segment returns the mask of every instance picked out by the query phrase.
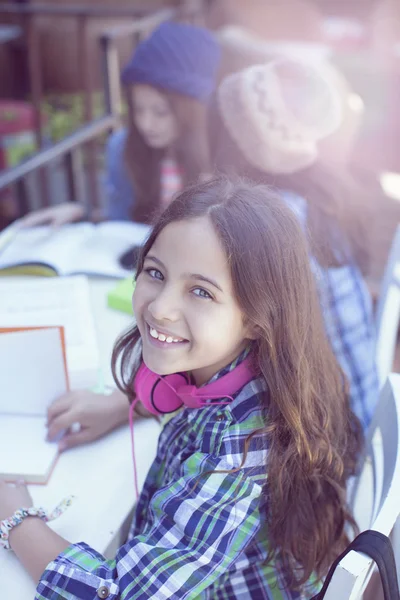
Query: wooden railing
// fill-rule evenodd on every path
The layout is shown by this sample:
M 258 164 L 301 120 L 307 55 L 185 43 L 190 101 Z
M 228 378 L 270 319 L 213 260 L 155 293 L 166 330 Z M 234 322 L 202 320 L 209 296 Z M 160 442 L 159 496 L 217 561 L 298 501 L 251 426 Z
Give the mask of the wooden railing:
M 0 192 L 11 186 L 18 201 L 20 215 L 25 214 L 31 207 L 27 185 L 27 177 L 34 173 L 38 175 L 40 205 L 45 207 L 53 203 L 49 193 L 48 170 L 56 160 L 62 160 L 66 169 L 68 190 L 67 197 L 73 201 L 85 201 L 91 211 L 99 206 L 99 195 L 97 175 L 95 142 L 120 124 L 121 106 L 120 68 L 116 40 L 125 37 L 131 37 L 134 46 L 153 29 L 165 20 L 174 19 L 198 21 L 200 12 L 186 10 L 184 6 L 161 10 L 128 23 L 105 30 L 99 39 L 102 57 L 105 109 L 105 115 L 93 121 L 91 78 L 89 74 L 90 69 L 85 51 L 81 54 L 81 79 L 85 97 L 84 112 L 85 124 L 63 140 L 43 149 L 41 128 L 40 109 L 42 90 L 37 36 L 34 24 L 35 15 L 62 15 L 71 14 L 79 20 L 78 41 L 83 50 L 87 44 L 87 21 L 90 16 L 107 17 L 132 16 L 138 12 L 126 9 L 116 9 L 84 7 L 52 7 L 43 5 L 19 6 L 7 5 L 0 5 L 0 14 L 6 12 L 22 15 L 27 18 L 26 27 L 28 43 L 29 67 L 32 95 L 32 101 L 36 115 L 36 138 L 39 151 L 33 156 L 21 164 L 0 173 Z M 88 186 L 85 185 L 85 170 L 88 177 Z M 85 188 L 88 188 L 89 197 L 85 199 Z
M 143 27 L 151 27 L 152 21 L 156 25 L 166 18 L 170 18 L 170 10 L 149 14 L 149 9 L 145 7 L 145 2 L 142 7 L 127 8 L 95 6 L 64 5 L 59 6 L 40 4 L 0 4 L 0 20 L 2 15 L 12 18 L 15 24 L 22 26 L 27 60 L 30 99 L 35 110 L 36 122 L 36 135 L 37 149 L 41 149 L 43 140 L 40 113 L 43 91 L 42 59 L 38 19 L 51 16 L 61 20 L 66 18 L 76 20 L 76 46 L 78 50 L 79 60 L 76 66 L 81 90 L 84 95 L 84 116 L 85 122 L 91 120 L 93 113 L 92 101 L 93 97 L 93 83 L 92 70 L 89 60 L 89 25 L 92 20 L 104 20 L 104 28 L 108 19 L 127 19 L 143 23 Z
M 27 177 L 35 173 L 39 175 L 39 186 L 44 177 L 45 190 L 48 190 L 48 181 L 46 180 L 48 169 L 58 161 L 62 160 L 66 169 L 68 190 L 66 196 L 70 201 L 78 201 L 88 205 L 89 212 L 98 205 L 97 196 L 93 204 L 93 194 L 86 200 L 85 172 L 83 162 L 83 148 L 111 130 L 118 123 L 118 116 L 109 114 L 83 126 L 63 140 L 37 153 L 30 158 L 18 165 L 0 173 L 0 191 L 11 187 L 14 193 L 14 197 L 18 199 L 19 207 L 19 217 L 27 213 L 32 207 L 28 196 Z M 89 176 L 89 186 L 93 184 Z M 96 180 L 96 171 L 93 176 Z

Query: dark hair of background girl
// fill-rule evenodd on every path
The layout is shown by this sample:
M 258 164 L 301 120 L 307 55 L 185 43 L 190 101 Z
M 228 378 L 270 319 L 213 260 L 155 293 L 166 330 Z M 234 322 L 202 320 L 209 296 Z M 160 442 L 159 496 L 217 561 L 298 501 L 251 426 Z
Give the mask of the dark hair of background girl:
M 132 214 L 132 220 L 142 222 L 150 222 L 159 209 L 160 201 L 161 162 L 165 154 L 165 149 L 153 149 L 146 144 L 136 127 L 134 120 L 134 109 L 132 101 L 131 86 L 127 91 L 130 121 L 127 140 L 125 148 L 125 163 L 134 188 L 135 196 L 135 201 Z M 207 135 L 207 129 L 206 106 L 198 100 L 176 93 L 159 90 L 168 100 L 178 122 L 179 136 L 175 146 L 176 157 L 183 174 L 183 186 L 196 182 L 200 174 L 210 172 L 210 162 Z
M 265 184 L 279 190 L 283 190 L 297 194 L 307 201 L 307 220 L 308 238 L 311 252 L 323 267 L 339 267 L 354 262 L 364 275 L 368 274 L 370 263 L 369 250 L 366 245 L 367 236 L 366 231 L 368 215 L 368 208 L 359 201 L 367 198 L 366 194 L 349 174 L 331 170 L 320 162 L 293 174 L 270 174 L 250 165 L 225 127 L 217 105 L 217 101 L 214 96 L 209 106 L 208 126 L 211 160 L 215 171 L 243 176 L 257 183 Z M 242 126 L 238 118 L 238 127 Z
M 265 380 L 268 390 L 263 400 L 265 427 L 263 431 L 268 449 L 267 467 L 268 479 L 268 495 L 267 534 L 271 550 L 269 559 L 278 557 L 293 575 L 295 585 L 305 582 L 315 570 L 322 577 L 327 567 L 346 545 L 345 524 L 354 524 L 346 506 L 346 481 L 355 471 L 362 440 L 361 426 L 351 410 L 344 376 L 338 365 L 326 336 L 313 276 L 310 269 L 306 242 L 296 218 L 283 202 L 265 186 L 222 178 L 186 189 L 169 206 L 156 223 L 138 261 L 137 278 L 141 273 L 146 256 L 160 232 L 170 223 L 205 216 L 210 218 L 228 258 L 236 299 L 244 317 L 259 337 L 254 343 L 254 368 Z M 112 362 L 114 378 L 120 390 L 132 400 L 134 380 L 141 360 L 141 345 L 139 330 L 135 326 L 119 338 L 114 348 Z M 303 570 L 298 573 L 295 564 Z

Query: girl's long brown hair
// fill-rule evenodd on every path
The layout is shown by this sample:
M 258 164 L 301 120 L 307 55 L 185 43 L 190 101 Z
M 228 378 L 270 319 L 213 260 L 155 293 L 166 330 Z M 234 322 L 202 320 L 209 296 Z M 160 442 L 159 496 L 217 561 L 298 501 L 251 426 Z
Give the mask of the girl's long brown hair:
M 167 150 L 161 149 L 152 149 L 146 144 L 136 127 L 134 120 L 134 109 L 131 99 L 131 95 L 128 91 L 128 100 L 130 116 L 130 122 L 124 156 L 127 170 L 134 188 L 135 200 L 131 216 L 134 221 L 149 222 L 159 210 L 160 198 L 161 162 Z M 185 186 L 196 182 L 201 174 L 211 172 L 207 136 L 206 106 L 199 101 L 186 96 L 170 92 L 161 91 L 167 98 L 178 121 L 179 137 L 174 146 L 177 161 L 183 173 L 183 182 Z
M 306 242 L 296 218 L 280 199 L 265 186 L 252 184 L 242 180 L 231 181 L 223 177 L 185 190 L 166 210 L 156 223 L 143 249 L 138 266 L 138 274 L 142 271 L 144 259 L 160 232 L 170 223 L 206 216 L 211 220 L 228 258 L 236 299 L 246 320 L 259 336 L 254 343 L 254 367 L 268 385 L 262 408 L 265 415 L 265 436 L 268 448 L 267 468 L 268 480 L 267 492 L 268 496 L 267 533 L 271 551 L 270 558 L 278 557 L 293 574 L 295 564 L 301 568 L 301 575 L 294 575 L 299 585 L 307 580 L 313 571 L 323 575 L 327 565 L 342 551 L 346 543 L 345 524 L 354 523 L 346 507 L 346 481 L 355 471 L 362 440 L 361 428 L 350 408 L 345 378 L 338 365 L 326 337 L 313 277 L 309 265 Z M 132 399 L 134 380 L 140 358 L 140 335 L 135 326 L 118 340 L 113 353 L 113 373 L 119 388 Z
M 310 167 L 291 174 L 276 174 L 264 172 L 250 165 L 231 137 L 222 120 L 215 100 L 211 103 L 208 118 L 208 126 L 212 159 L 216 171 L 228 173 L 232 173 L 275 188 L 297 194 L 307 201 L 308 211 L 307 221 L 309 242 L 311 251 L 323 267 L 336 267 L 355 262 L 364 275 L 368 274 L 370 265 L 370 255 L 366 242 L 368 238 L 366 231 L 369 208 L 369 198 L 365 191 L 344 169 L 333 172 L 328 166 L 319 161 Z M 242 125 L 238 121 L 238 129 Z

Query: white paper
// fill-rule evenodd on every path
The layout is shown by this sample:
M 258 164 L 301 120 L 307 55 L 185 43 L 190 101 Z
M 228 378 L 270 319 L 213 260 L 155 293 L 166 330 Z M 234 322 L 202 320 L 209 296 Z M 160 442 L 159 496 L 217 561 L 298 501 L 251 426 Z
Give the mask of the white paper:
M 147 225 L 129 222 L 119 222 L 111 221 L 94 226 L 92 235 L 86 237 L 79 250 L 81 259 L 79 266 L 71 269 L 71 273 L 73 272 L 123 278 L 133 275 L 131 271 L 123 268 L 119 265 L 119 260 L 123 253 L 133 246 L 142 246 L 149 235 L 150 229 Z
M 17 279 L 4 281 L 0 279 L 0 327 L 59 326 L 63 326 L 65 331 L 67 362 L 71 389 L 78 389 L 95 385 L 97 381 L 99 368 L 99 356 L 94 322 L 90 298 L 89 284 L 85 276 L 74 276 L 73 277 L 57 278 Z
M 1 418 L 5 415 L 28 415 L 45 416 L 48 406 L 67 391 L 67 386 L 60 331 L 58 328 L 12 332 L 0 334 L 0 410 Z
M 96 225 L 89 223 L 68 224 L 56 229 L 46 226 L 24 229 L 20 229 L 0 253 L 0 269 L 27 264 L 44 264 L 53 268 L 61 275 L 82 274 L 101 275 L 120 278 L 129 277 L 130 271 L 121 267 L 119 263 L 120 256 L 131 247 L 137 245 L 142 245 L 148 236 L 150 229 L 147 225 L 129 222 L 109 222 Z
M 57 229 L 46 226 L 22 229 L 17 232 L 13 240 L 0 255 L 0 267 L 13 266 L 20 264 L 25 264 L 43 263 L 53 267 L 58 271 L 65 271 L 72 257 L 76 257 L 76 247 L 83 243 L 86 237 L 91 234 L 93 227 L 91 224 L 84 223 L 77 226 L 67 226 Z
M 52 328 L 0 333 L 0 477 L 10 480 L 22 478 L 29 482 L 46 482 L 57 454 L 57 444 L 46 442 L 47 430 L 46 426 L 48 406 L 59 397 L 67 392 L 67 384 L 60 328 Z
M 47 479 L 58 453 L 57 444 L 46 441 L 47 430 L 45 417 L 29 417 L 0 415 L 0 476 L 10 481 L 21 478 L 30 483 L 44 483 Z

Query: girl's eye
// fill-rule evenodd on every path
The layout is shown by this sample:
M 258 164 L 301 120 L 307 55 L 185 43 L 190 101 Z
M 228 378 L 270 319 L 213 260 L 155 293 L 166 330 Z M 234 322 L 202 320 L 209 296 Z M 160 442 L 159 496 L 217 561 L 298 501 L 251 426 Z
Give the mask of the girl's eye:
M 168 116 L 168 111 L 164 109 L 158 109 L 154 111 L 154 116 L 160 119 Z
M 158 269 L 152 268 L 149 268 L 145 269 L 145 271 L 151 278 L 156 279 L 163 280 L 164 278 L 162 274 Z
M 193 293 L 197 296 L 201 298 L 209 299 L 213 299 L 210 293 L 208 292 L 202 288 L 195 288 L 193 291 Z

